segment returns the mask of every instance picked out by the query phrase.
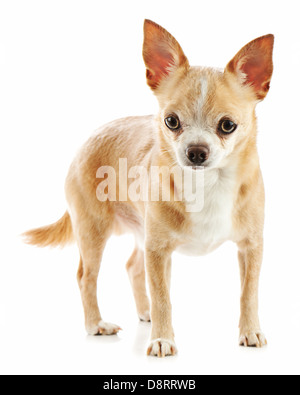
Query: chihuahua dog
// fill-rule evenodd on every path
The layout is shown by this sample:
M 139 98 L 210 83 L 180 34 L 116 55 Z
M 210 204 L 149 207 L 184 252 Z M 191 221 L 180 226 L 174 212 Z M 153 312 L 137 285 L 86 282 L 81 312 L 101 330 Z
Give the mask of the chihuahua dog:
M 244 46 L 232 59 L 223 70 L 204 67 L 191 67 L 182 49 L 173 36 L 160 26 L 149 20 L 144 21 L 144 33 L 143 56 L 146 67 L 146 80 L 159 102 L 158 116 L 130 117 L 112 122 L 99 129 L 85 144 L 71 165 L 66 181 L 65 188 L 68 209 L 61 219 L 54 224 L 25 233 L 28 243 L 40 246 L 62 246 L 73 240 L 77 242 L 80 254 L 80 261 L 77 277 L 81 293 L 87 333 L 93 335 L 114 335 L 120 330 L 119 326 L 104 321 L 100 313 L 97 300 L 97 280 L 103 251 L 108 238 L 114 233 L 133 232 L 136 240 L 136 247 L 127 264 L 127 268 L 132 287 L 140 320 L 152 322 L 151 341 L 147 353 L 154 356 L 163 357 L 177 354 L 172 325 L 170 294 L 171 256 L 174 251 L 197 255 L 204 255 L 212 251 L 229 239 L 237 244 L 241 281 L 240 345 L 261 347 L 267 344 L 266 339 L 261 330 L 258 315 L 258 287 L 263 251 L 264 201 L 264 189 L 256 143 L 257 131 L 255 109 L 257 103 L 264 99 L 269 90 L 273 67 L 272 57 L 274 38 L 271 34 L 260 37 Z M 201 210 L 194 212 L 187 210 L 187 201 L 183 199 L 137 201 L 130 199 L 127 184 L 118 182 L 115 188 L 115 196 L 123 192 L 123 199 L 100 199 L 96 192 L 99 185 L 98 169 L 104 166 L 113 168 L 120 175 L 119 158 L 126 158 L 128 167 L 142 166 L 148 170 L 153 166 L 168 168 L 176 165 L 193 173 L 203 173 L 203 204 Z M 174 197 L 179 188 L 172 176 L 168 185 L 164 185 Z M 146 290 L 145 280 L 146 272 L 151 296 L 151 310 Z

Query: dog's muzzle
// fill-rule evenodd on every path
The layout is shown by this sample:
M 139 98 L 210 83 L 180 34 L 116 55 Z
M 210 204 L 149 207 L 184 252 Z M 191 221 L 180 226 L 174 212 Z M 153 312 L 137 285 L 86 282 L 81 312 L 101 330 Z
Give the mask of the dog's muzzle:
M 207 145 L 195 145 L 191 146 L 186 149 L 186 155 L 189 161 L 191 166 L 199 166 L 203 165 L 205 161 L 209 158 L 210 151 Z

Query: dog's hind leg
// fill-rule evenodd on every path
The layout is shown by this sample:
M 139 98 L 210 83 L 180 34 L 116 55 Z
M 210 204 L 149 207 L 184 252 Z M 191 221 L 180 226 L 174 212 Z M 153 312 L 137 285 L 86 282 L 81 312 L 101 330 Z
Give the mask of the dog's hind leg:
M 99 310 L 97 299 L 97 280 L 99 272 L 102 255 L 105 247 L 106 242 L 111 233 L 107 224 L 96 223 L 92 218 L 85 217 L 83 221 L 77 221 L 74 225 L 75 234 L 81 255 L 79 267 L 77 274 L 77 278 L 81 294 L 85 317 L 85 324 L 88 334 L 93 335 L 109 335 L 116 334 L 121 328 L 117 325 L 107 323 L 103 321 Z
M 136 247 L 133 253 L 127 263 L 126 267 L 128 274 L 132 287 L 136 305 L 138 315 L 141 321 L 150 321 L 150 305 L 146 290 L 145 274 L 144 255 L 144 251 Z

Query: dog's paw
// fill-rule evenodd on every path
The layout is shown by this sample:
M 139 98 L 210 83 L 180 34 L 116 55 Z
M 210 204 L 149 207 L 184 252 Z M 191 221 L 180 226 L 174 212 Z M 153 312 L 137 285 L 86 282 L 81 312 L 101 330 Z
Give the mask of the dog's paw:
M 161 358 L 168 356 L 173 356 L 177 354 L 177 349 L 175 343 L 169 340 L 163 339 L 155 339 L 157 340 L 153 340 L 148 348 L 147 353 L 148 356 L 156 356 L 160 358 L 163 357 Z
M 267 345 L 267 341 L 263 333 L 259 332 L 249 332 L 240 336 L 239 343 L 240 346 L 249 347 L 254 347 L 259 348 L 263 347 Z
M 142 313 L 139 313 L 139 317 L 140 321 L 146 322 L 150 322 L 151 320 L 150 315 L 150 311 L 146 311 Z
M 93 326 L 87 327 L 87 331 L 89 335 L 114 335 L 118 333 L 122 329 L 117 325 L 105 322 L 101 320 L 98 324 Z

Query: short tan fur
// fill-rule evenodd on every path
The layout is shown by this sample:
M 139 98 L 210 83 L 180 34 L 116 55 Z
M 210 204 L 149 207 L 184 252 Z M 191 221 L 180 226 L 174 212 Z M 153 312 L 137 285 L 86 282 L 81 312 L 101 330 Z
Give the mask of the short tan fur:
M 144 26 L 144 38 L 143 55 L 146 67 L 147 82 L 157 98 L 160 112 L 155 116 L 131 117 L 115 121 L 100 128 L 84 145 L 70 167 L 65 186 L 68 208 L 61 220 L 50 226 L 26 232 L 25 236 L 28 243 L 40 246 L 51 246 L 64 245 L 69 241 L 76 240 L 80 253 L 78 279 L 85 315 L 87 333 L 108 335 L 118 333 L 119 326 L 103 321 L 97 302 L 97 279 L 104 248 L 109 237 L 114 233 L 132 232 L 136 237 L 136 247 L 127 264 L 128 273 L 132 285 L 138 313 L 141 320 L 152 321 L 152 331 L 148 354 L 160 357 L 177 354 L 173 330 L 170 294 L 171 258 L 173 251 L 203 255 L 212 251 L 228 239 L 237 243 L 241 277 L 240 345 L 261 347 L 267 343 L 261 330 L 258 315 L 258 284 L 263 252 L 264 190 L 256 144 L 257 131 L 255 107 L 268 93 L 273 69 L 272 56 L 274 35 L 263 36 L 244 46 L 223 70 L 200 67 L 191 67 L 181 47 L 172 35 L 154 22 L 146 20 Z M 182 167 L 192 167 L 195 154 L 200 153 L 204 159 L 204 207 L 200 213 L 187 212 L 185 201 L 154 202 L 114 201 L 100 202 L 95 194 L 99 181 L 96 177 L 97 169 L 102 166 L 111 166 L 118 171 L 119 158 L 127 158 L 129 166 L 164 166 L 171 167 L 176 164 Z M 177 131 L 172 130 L 166 125 L 166 120 L 181 123 Z M 146 291 L 145 280 L 146 271 L 151 295 L 151 309 Z M 235 132 L 225 133 L 223 129 L 232 125 L 237 126 Z M 172 180 L 170 188 L 174 191 L 176 181 Z

